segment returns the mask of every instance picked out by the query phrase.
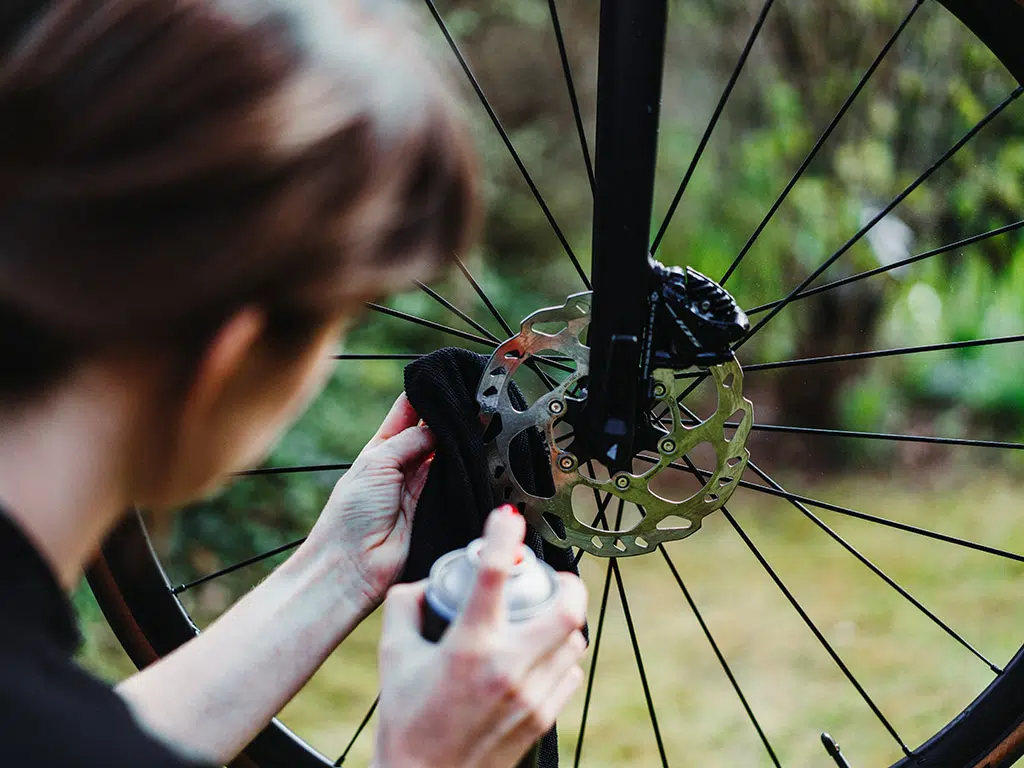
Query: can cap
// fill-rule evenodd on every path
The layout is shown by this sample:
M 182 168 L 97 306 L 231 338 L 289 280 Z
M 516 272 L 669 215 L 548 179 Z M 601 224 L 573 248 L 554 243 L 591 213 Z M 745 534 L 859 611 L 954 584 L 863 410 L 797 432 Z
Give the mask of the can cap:
M 464 549 L 451 552 L 436 561 L 431 569 L 426 597 L 433 609 L 447 621 L 453 621 L 467 600 L 474 586 L 482 548 L 484 544 L 483 539 L 476 539 Z M 557 573 L 547 564 L 539 561 L 529 548 L 522 546 L 504 587 L 504 600 L 510 622 L 525 620 L 545 610 L 555 600 L 558 590 Z

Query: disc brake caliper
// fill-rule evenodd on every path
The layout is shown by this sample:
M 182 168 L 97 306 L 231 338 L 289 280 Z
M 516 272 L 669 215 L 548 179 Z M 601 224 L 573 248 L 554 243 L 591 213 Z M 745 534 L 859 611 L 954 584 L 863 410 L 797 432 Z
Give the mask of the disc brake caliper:
M 649 408 L 665 414 L 655 422 L 656 443 L 634 466 L 645 460 L 650 466 L 638 473 L 619 472 L 604 480 L 584 471 L 575 455 L 558 447 L 555 427 L 579 409 L 588 372 L 589 350 L 579 339 L 590 322 L 590 293 L 571 295 L 562 306 L 538 310 L 523 321 L 520 333 L 501 344 L 491 357 L 476 393 L 487 444 L 489 471 L 503 499 L 517 506 L 547 541 L 563 547 L 574 546 L 600 556 L 626 556 L 647 553 L 663 542 L 685 538 L 699 530 L 703 518 L 726 503 L 738 484 L 749 457 L 746 445 L 753 419 L 751 402 L 742 396 L 742 370 L 731 352 L 720 344 L 707 345 L 699 335 L 705 328 L 695 328 L 695 320 L 715 331 L 735 336 L 715 319 L 721 295 L 707 292 L 676 302 L 666 290 L 662 298 L 675 342 L 655 345 L 654 365 L 660 360 L 675 367 L 655 367 L 651 373 L 653 396 Z M 541 431 L 549 454 L 554 492 L 549 498 L 528 492 L 514 473 L 509 452 L 517 436 L 532 428 Z M 670 466 L 687 468 L 683 457 L 703 442 L 712 446 L 715 457 L 715 468 L 699 471 L 700 490 L 682 501 L 670 501 L 650 488 L 654 477 Z M 522 411 L 514 408 L 508 388 L 518 368 L 532 360 L 541 366 L 553 359 L 569 364 L 573 372 Z M 683 413 L 678 399 L 690 379 L 675 376 L 683 353 L 690 355 L 688 365 L 706 364 L 717 390 L 717 408 L 707 420 L 693 420 Z M 584 486 L 636 505 L 642 517 L 627 529 L 613 530 L 596 527 L 596 510 L 573 509 L 572 496 L 576 486 Z M 732 302 L 724 290 L 694 271 L 672 275 L 668 285 L 679 287 L 685 279 L 706 281 Z M 537 330 L 543 324 L 559 324 L 563 329 L 553 334 Z

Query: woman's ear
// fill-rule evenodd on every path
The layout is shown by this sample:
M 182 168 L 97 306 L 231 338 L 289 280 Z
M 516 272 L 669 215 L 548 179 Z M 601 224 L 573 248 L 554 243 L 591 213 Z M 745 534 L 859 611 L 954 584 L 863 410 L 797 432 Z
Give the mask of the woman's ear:
M 152 414 L 155 421 L 140 425 L 142 446 L 137 455 L 135 503 L 154 509 L 176 506 L 200 495 L 226 459 L 223 454 L 232 436 L 225 433 L 225 404 L 245 390 L 245 380 L 252 377 L 253 362 L 258 356 L 267 324 L 266 313 L 255 307 L 245 307 L 233 315 L 212 335 L 190 364 L 187 379 L 182 381 L 170 370 L 161 365 L 163 384 L 154 381 Z M 169 406 L 166 376 L 178 381 Z M 167 364 L 181 366 L 181 360 L 168 359 Z
M 242 403 L 251 393 L 253 371 L 259 369 L 260 346 L 267 326 L 267 317 L 264 311 L 254 307 L 245 307 L 230 317 L 208 341 L 195 363 L 172 423 L 168 424 L 171 451 L 174 458 L 164 457 L 164 461 L 174 461 L 167 484 L 158 495 L 179 501 L 199 492 L 222 470 L 231 468 L 220 464 L 230 461 L 231 442 L 244 440 L 242 436 L 233 434 L 233 426 Z
M 156 465 L 153 496 L 161 505 L 182 503 L 210 492 L 231 472 L 242 470 L 262 459 L 284 431 L 322 387 L 332 367 L 329 350 L 341 324 L 339 320 L 325 320 L 322 328 L 311 328 L 309 338 L 285 349 L 274 349 L 266 340 L 269 322 L 267 314 L 254 306 L 239 310 L 214 333 L 199 356 L 174 414 L 165 421 L 167 432 L 164 455 L 147 459 Z
M 245 307 L 233 315 L 217 332 L 208 343 L 195 368 L 182 410 L 183 426 L 204 423 L 211 416 L 220 400 L 235 381 L 255 352 L 267 325 L 266 313 L 254 307 Z

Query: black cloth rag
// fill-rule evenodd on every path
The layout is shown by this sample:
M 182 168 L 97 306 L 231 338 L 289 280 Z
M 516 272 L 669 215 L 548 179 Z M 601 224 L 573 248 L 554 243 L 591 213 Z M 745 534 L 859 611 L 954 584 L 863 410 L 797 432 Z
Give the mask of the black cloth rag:
M 435 457 L 414 516 L 409 555 L 401 581 L 415 581 L 426 577 L 432 564 L 447 552 L 463 547 L 482 534 L 484 521 L 490 512 L 502 503 L 490 480 L 476 394 L 477 387 L 488 358 L 462 349 L 445 348 L 417 360 L 405 368 L 405 389 L 410 402 L 422 420 L 430 427 L 436 438 Z M 520 434 L 513 443 L 510 462 L 518 480 L 527 491 L 544 497 L 553 493 L 548 450 L 539 431 L 531 430 Z M 525 541 L 537 556 L 557 570 L 578 573 L 572 553 L 546 542 L 532 526 L 528 526 Z M 542 738 L 539 768 L 556 768 L 558 764 L 557 736 L 554 728 Z M 515 407 L 526 408 L 526 402 L 515 382 L 509 382 L 510 397 Z

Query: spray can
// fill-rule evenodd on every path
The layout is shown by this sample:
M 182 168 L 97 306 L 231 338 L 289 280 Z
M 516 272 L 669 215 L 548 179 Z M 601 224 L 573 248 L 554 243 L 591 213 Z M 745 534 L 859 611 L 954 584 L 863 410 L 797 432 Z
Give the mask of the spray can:
M 466 548 L 453 551 L 439 558 L 431 568 L 426 589 L 423 616 L 423 636 L 433 642 L 439 641 L 445 630 L 460 612 L 468 599 L 476 580 L 483 540 L 475 539 Z M 532 551 L 523 545 L 518 559 L 505 584 L 504 595 L 509 621 L 514 622 L 527 620 L 549 609 L 557 600 L 559 583 L 556 572 L 550 565 L 538 560 Z M 517 768 L 534 768 L 539 762 L 539 741 L 518 764 Z

